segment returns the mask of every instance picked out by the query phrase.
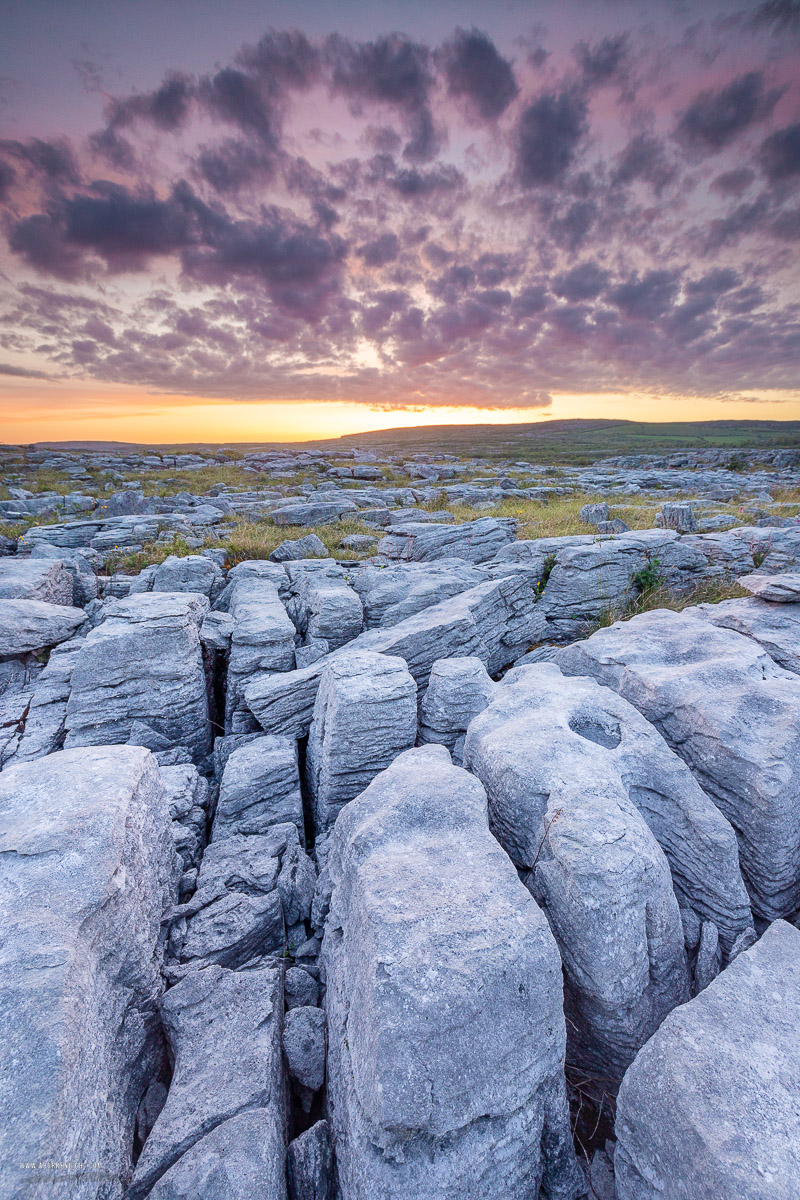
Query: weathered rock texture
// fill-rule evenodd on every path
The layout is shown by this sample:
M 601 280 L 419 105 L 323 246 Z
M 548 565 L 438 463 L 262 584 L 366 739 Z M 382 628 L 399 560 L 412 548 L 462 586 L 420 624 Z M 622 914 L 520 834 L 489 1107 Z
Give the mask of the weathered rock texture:
M 329 1032 L 328 1085 L 341 1200 L 370 1200 L 378 1196 L 412 1196 L 416 1199 L 529 1200 L 544 1180 L 551 1197 L 575 1197 L 582 1191 L 569 1136 L 562 1069 L 565 1033 L 561 1005 L 560 961 L 547 924 L 487 829 L 484 791 L 475 779 L 451 765 L 445 748 L 430 746 L 404 753 L 342 812 L 335 828 L 329 866 L 331 899 L 323 946 Z
M 43 650 L 69 639 L 85 623 L 86 615 L 81 609 L 28 599 L 0 599 L 0 657 L 21 655 L 25 653 Z
M 161 1005 L 164 1025 L 175 1065 L 167 1099 L 144 1146 L 127 1199 L 140 1200 L 160 1181 L 159 1190 L 152 1192 L 162 1200 L 195 1187 L 194 1197 L 226 1196 L 225 1191 L 203 1191 L 210 1177 L 218 1188 L 227 1173 L 236 1186 L 226 1194 L 237 1198 L 247 1196 L 285 1199 L 285 1110 L 281 1047 L 282 1014 L 281 973 L 278 967 L 238 972 L 213 965 L 193 973 L 165 994 Z M 258 1192 L 244 1190 L 243 1181 L 257 1182 Z
M 657 610 L 620 622 L 562 650 L 558 665 L 569 674 L 591 675 L 630 701 L 663 735 L 689 765 L 697 778 L 738 834 L 740 863 L 756 915 L 768 920 L 794 913 L 800 906 L 800 819 L 796 800 L 800 787 L 800 679 L 780 667 L 753 639 L 712 624 L 695 611 Z
M 365 651 L 348 650 L 326 663 L 317 694 L 307 749 L 306 776 L 313 809 L 315 828 L 319 834 L 332 826 L 343 805 L 361 793 L 378 773 L 390 765 L 398 754 L 414 745 L 417 727 L 417 691 L 415 682 L 402 659 Z
M 208 599 L 193 593 L 142 593 L 109 605 L 107 618 L 87 635 L 72 674 L 72 688 L 66 711 L 66 747 L 127 742 L 134 722 L 142 721 L 173 745 L 186 747 L 197 759 L 207 753 L 211 744 L 207 688 L 198 629 L 208 608 Z
M 783 921 L 776 921 L 753 947 L 740 955 L 695 1000 L 673 1011 L 639 1054 L 623 1080 L 617 1106 L 615 1168 L 618 1200 L 792 1200 L 800 1194 L 800 1112 L 797 1101 L 800 1073 L 797 1031 L 800 1020 L 800 932 Z
M 274 825 L 291 822 L 296 826 L 302 840 L 304 833 L 303 809 L 298 766 L 297 746 L 294 739 L 265 735 L 235 749 L 227 759 L 222 777 L 212 833 L 212 840 L 219 840 L 234 834 L 262 834 Z
M 129 1175 L 136 1112 L 151 1076 L 161 1065 L 157 1012 L 163 951 L 162 914 L 170 904 L 177 873 L 169 816 L 155 760 L 147 750 L 129 747 L 102 747 L 61 751 L 35 763 L 13 765 L 0 774 L 0 847 L 3 857 L 0 1010 L 4 1035 L 0 1046 L 2 1194 L 34 1200 L 120 1198 Z M 63 1169 L 57 1164 L 85 1164 Z

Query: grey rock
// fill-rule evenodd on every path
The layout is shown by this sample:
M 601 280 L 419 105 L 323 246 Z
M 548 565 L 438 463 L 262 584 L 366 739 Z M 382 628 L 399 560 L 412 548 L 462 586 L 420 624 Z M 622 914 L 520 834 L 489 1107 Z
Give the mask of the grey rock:
M 703 921 L 694 972 L 694 990 L 696 994 L 708 986 L 719 973 L 722 967 L 722 957 L 717 928 L 713 921 Z
M 514 540 L 516 533 L 516 523 L 512 518 L 484 518 L 458 525 L 449 525 L 414 522 L 394 527 L 378 544 L 378 553 L 395 560 L 423 562 L 448 557 L 460 558 L 477 563 L 485 562 L 494 557 L 501 548 Z
M 0 599 L 33 599 L 60 606 L 73 606 L 73 580 L 65 562 L 59 559 L 3 557 L 0 561 Z
M 212 842 L 237 834 L 263 834 L 272 826 L 291 822 L 296 826 L 300 839 L 304 838 L 303 808 L 298 767 L 297 745 L 293 738 L 266 735 L 236 749 L 228 757 L 221 780 L 219 797 L 212 830 Z
M 419 742 L 444 744 L 452 753 L 459 743 L 463 744 L 463 737 L 472 719 L 490 703 L 496 688 L 480 659 L 472 657 L 441 659 L 434 664 L 420 710 Z M 460 766 L 460 751 L 454 755 L 454 760 Z
M 0 657 L 16 655 L 43 650 L 68 640 L 86 622 L 86 615 L 81 609 L 48 603 L 44 601 L 27 599 L 0 599 Z
M 265 1143 L 270 1150 L 267 1180 L 278 1189 L 266 1194 L 280 1196 L 285 1175 L 285 1119 L 282 1079 L 281 1035 L 282 1017 L 280 968 L 274 967 L 235 973 L 218 966 L 209 966 L 188 976 L 165 994 L 162 1003 L 162 1020 L 174 1059 L 174 1070 L 167 1100 L 142 1151 L 128 1194 L 128 1200 L 141 1200 L 160 1179 L 190 1151 L 195 1150 L 193 1169 L 201 1170 L 207 1155 L 222 1154 L 219 1131 L 210 1148 L 202 1146 L 205 1139 L 233 1118 L 252 1110 L 261 1110 L 269 1130 Z M 248 1153 L 248 1141 L 241 1129 L 236 1132 L 234 1158 Z M 249 1144 L 250 1157 L 258 1154 L 257 1144 Z
M 800 1115 L 797 1104 L 798 1046 L 796 1033 L 800 1019 L 800 932 L 783 921 L 775 921 L 754 946 L 739 956 L 689 1004 L 673 1010 L 643 1049 L 625 1075 L 617 1103 L 615 1169 L 618 1200 L 728 1200 L 794 1200 L 800 1193 Z
M 629 527 L 625 522 L 618 518 L 599 521 L 596 524 L 596 529 L 599 534 L 621 534 L 629 531 Z
M 713 625 L 694 609 L 678 613 L 666 610 L 651 611 L 599 631 L 586 640 L 563 649 L 558 662 L 564 673 L 590 675 L 627 699 L 655 726 L 692 769 L 698 781 L 732 825 L 738 836 L 740 863 L 755 914 L 767 920 L 794 913 L 800 905 L 800 827 L 796 819 L 794 797 L 800 787 L 800 680 L 776 664 L 751 638 Z
M 66 717 L 66 747 L 128 741 L 134 721 L 143 721 L 172 745 L 187 747 L 198 761 L 208 752 L 211 742 L 206 679 L 198 630 L 208 610 L 208 599 L 193 593 L 143 593 L 107 605 L 107 618 L 89 633 L 76 659 Z
M 776 603 L 795 603 L 800 602 L 800 574 L 786 573 L 778 575 L 766 575 L 754 573 L 740 577 L 737 581 L 740 585 L 760 600 Z
M 200 639 L 203 645 L 209 649 L 225 653 L 230 649 L 231 641 L 236 620 L 229 613 L 213 611 L 206 615 L 200 628 Z
M 107 499 L 98 504 L 96 512 L 98 516 L 111 517 L 153 513 L 155 509 L 152 501 L 148 500 L 141 491 L 128 490 L 113 494 Z
M 196 592 L 208 596 L 213 602 L 224 586 L 223 571 L 210 559 L 200 555 L 191 555 L 180 557 L 171 555 L 157 567 L 154 573 L 152 588 L 153 592 Z
M 333 1200 L 333 1166 L 328 1121 L 321 1120 L 292 1141 L 289 1145 L 287 1158 L 288 1174 L 288 1200 Z
M 681 920 L 667 861 L 631 796 L 648 798 L 643 785 L 663 785 L 662 774 L 686 778 L 688 795 L 699 792 L 685 769 L 638 714 L 589 680 L 566 680 L 551 663 L 515 669 L 513 682 L 497 688 L 494 701 L 469 727 L 464 760 L 488 790 L 490 824 L 548 916 L 564 965 L 569 1061 L 592 1074 L 616 1082 L 666 1014 L 689 997 L 689 977 Z M 738 879 L 742 925 L 749 922 L 743 884 Z M 685 829 L 687 804 L 679 791 L 679 822 Z M 649 807 L 677 808 L 659 794 Z M 683 859 L 696 854 L 694 841 L 684 848 Z M 735 842 L 728 828 L 732 862 L 735 869 Z M 674 846 L 677 830 L 670 829 L 665 840 Z M 698 816 L 714 806 L 699 803 Z M 717 812 L 717 828 L 725 825 Z
M 402 659 L 369 652 L 348 649 L 328 660 L 322 673 L 314 707 L 307 750 L 306 775 L 316 829 L 321 832 L 333 824 L 342 807 L 360 793 L 400 752 L 413 746 L 416 736 L 417 714 L 417 691 L 415 682 Z
M 668 503 L 663 505 L 661 509 L 655 518 L 655 525 L 662 528 L 673 529 L 682 533 L 693 533 L 697 531 L 697 522 L 692 509 L 690 505 L 679 503 Z
M 175 1164 L 162 1175 L 148 1194 L 148 1200 L 266 1200 L 285 1200 L 286 1190 L 284 1163 L 286 1155 L 283 1135 L 272 1109 L 256 1108 L 223 1121 L 182 1154 Z
M 282 542 L 270 555 L 270 560 L 277 563 L 294 560 L 313 558 L 325 558 L 328 554 L 326 547 L 318 535 L 311 533 L 297 539 Z
M 430 746 L 405 752 L 342 812 L 334 829 L 328 870 L 331 898 L 321 957 L 327 982 L 329 1112 L 336 1148 L 339 1191 L 343 1199 L 412 1195 L 417 1200 L 528 1200 L 544 1182 L 550 1197 L 576 1197 L 584 1190 L 569 1134 L 563 1072 L 565 1032 L 561 1004 L 561 962 L 546 922 L 487 828 L 485 794 L 477 780 L 451 765 L 446 748 Z
M 289 1078 L 312 1093 L 322 1088 L 325 1076 L 326 1040 L 326 1024 L 324 1011 L 317 1007 L 294 1007 L 285 1014 L 283 1032 L 283 1049 Z
M 295 629 L 280 599 L 277 589 L 266 579 L 238 578 L 235 582 L 229 605 L 229 612 L 234 619 L 227 678 L 226 709 L 226 732 L 248 732 L 248 728 L 238 729 L 236 715 L 242 707 L 242 694 L 245 683 L 252 675 L 262 671 L 289 671 L 295 666 L 294 649 Z
M 752 927 L 749 903 L 739 868 L 736 840 L 732 828 L 698 784 L 688 767 L 631 704 L 587 678 L 565 678 L 556 664 L 544 663 L 515 668 L 495 690 L 490 705 L 470 724 L 465 745 L 465 763 L 487 787 L 491 826 L 517 867 L 529 871 L 542 852 L 547 806 L 558 809 L 557 796 L 579 783 L 590 797 L 599 787 L 614 803 L 635 806 L 668 859 L 680 908 L 694 913 L 699 935 L 700 921 L 713 920 L 719 927 L 726 952 L 741 932 Z M 559 664 L 570 647 L 559 653 Z
M 368 552 L 374 550 L 377 546 L 378 542 L 378 538 L 367 534 L 349 534 L 340 541 L 340 547 L 346 550 L 356 552 Z
M 337 501 L 333 502 L 315 502 L 290 505 L 272 510 L 272 518 L 276 525 L 283 526 L 292 525 L 303 526 L 335 523 L 344 515 L 358 513 L 357 505 L 349 501 Z
M 319 985 L 312 975 L 302 968 L 295 966 L 287 969 L 284 979 L 284 997 L 287 1010 L 303 1006 L 315 1007 L 319 1001 Z
M 610 513 L 608 503 L 602 502 L 600 503 L 593 503 L 584 505 L 580 510 L 578 519 L 587 524 L 595 525 L 608 522 Z
M 753 598 L 727 600 L 716 604 L 704 604 L 699 606 L 697 611 L 714 624 L 724 628 L 731 629 L 752 639 L 762 647 L 778 665 L 796 674 L 800 674 L 800 607 L 783 603 L 769 603 Z
M 67 1180 L 68 1195 L 84 1200 L 101 1196 L 119 1198 L 130 1174 L 130 1156 L 138 1104 L 160 1066 L 160 1042 L 156 1009 L 162 986 L 159 972 L 163 955 L 162 914 L 170 905 L 177 874 L 169 817 L 155 761 L 146 750 L 127 747 L 100 747 L 58 752 L 36 762 L 9 766 L 0 776 L 0 847 L 3 853 L 0 1014 L 3 1025 L 0 1065 L 4 1086 L 0 1101 L 1 1193 L 43 1199 L 55 1195 L 52 1174 L 23 1171 L 18 1164 L 49 1162 L 102 1163 L 102 1176 L 76 1173 Z
M 19 736 L 15 749 L 6 761 L 30 762 L 62 748 L 65 732 L 66 705 L 70 692 L 72 672 L 81 646 L 80 640 L 74 639 L 63 642 L 52 649 L 47 662 L 37 679 L 21 716 Z
M 367 566 L 352 574 L 351 584 L 363 599 L 365 628 L 388 628 L 415 614 L 486 581 L 489 576 L 485 569 L 459 559 L 446 559 L 433 563 L 412 563 L 383 567 Z
M 206 828 L 209 804 L 209 791 L 208 782 L 191 763 L 161 767 L 162 784 L 170 812 L 175 848 L 182 860 L 184 871 L 199 865 L 206 839 Z
M 419 688 L 425 689 L 434 662 L 444 657 L 473 656 L 484 662 L 490 674 L 500 671 L 521 656 L 544 629 L 545 619 L 539 615 L 534 582 L 526 573 L 515 573 L 480 584 L 412 616 L 387 629 L 375 629 L 362 634 L 337 654 L 361 649 L 404 659 Z M 266 732 L 304 736 L 310 725 L 317 690 L 326 659 L 308 667 L 282 675 L 274 673 L 257 676 L 244 686 L 246 704 Z
M 320 563 L 294 563 L 287 565 L 287 573 L 291 579 L 297 630 L 311 642 L 325 641 L 331 650 L 339 648 L 360 634 L 363 626 L 363 609 L 359 596 L 348 584 L 343 570 L 330 560 Z

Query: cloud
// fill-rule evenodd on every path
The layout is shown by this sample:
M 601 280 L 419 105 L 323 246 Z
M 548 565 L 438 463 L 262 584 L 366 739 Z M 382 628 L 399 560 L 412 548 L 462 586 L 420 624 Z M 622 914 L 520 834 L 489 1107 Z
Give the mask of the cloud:
M 580 69 L 584 86 L 594 88 L 624 81 L 627 77 L 630 48 L 630 36 L 627 32 L 614 36 L 608 36 L 593 44 L 579 42 L 574 49 L 573 54 Z
M 800 122 L 772 132 L 762 143 L 759 156 L 762 166 L 769 179 L 774 182 L 781 181 L 800 174 Z
M 358 247 L 357 253 L 366 266 L 381 267 L 397 259 L 401 247 L 397 235 L 391 232 L 386 232 L 375 239 Z
M 319 79 L 321 68 L 321 56 L 318 48 L 300 31 L 277 31 L 273 29 L 267 32 L 256 45 L 243 47 L 238 56 L 238 62 L 249 71 L 261 77 L 271 94 L 275 95 L 288 90 L 306 90 Z
M 326 40 L 325 54 L 330 71 L 330 86 L 334 94 L 341 94 L 349 100 L 354 113 L 359 113 L 363 104 L 384 104 L 392 107 L 403 117 L 409 138 L 403 152 L 405 157 L 414 162 L 429 162 L 435 155 L 441 143 L 441 136 L 435 127 L 428 96 L 434 82 L 431 51 L 426 46 L 400 34 L 393 34 L 379 38 L 372 42 L 354 42 L 335 33 Z
M 577 148 L 588 128 L 587 105 L 584 96 L 575 91 L 565 90 L 556 94 L 544 94 L 527 106 L 522 112 L 518 126 L 516 152 L 516 167 L 518 179 L 524 187 L 548 186 L 556 183 L 564 176 L 574 160 Z
M 767 0 L 760 4 L 750 18 L 750 24 L 751 28 L 768 27 L 772 33 L 778 34 L 800 30 L 800 0 Z
M 440 57 L 450 96 L 467 100 L 471 111 L 484 121 L 491 121 L 501 116 L 516 97 L 519 91 L 511 63 L 500 55 L 489 36 L 473 28 L 468 31 L 459 28 L 451 39 L 443 45 Z
M 138 120 L 147 122 L 164 131 L 175 132 L 185 124 L 189 115 L 191 102 L 195 94 L 195 86 L 191 77 L 181 72 L 169 72 L 162 83 L 156 90 L 119 99 L 112 99 L 107 107 L 106 114 L 108 126 L 112 129 L 127 127 Z
M 657 195 L 661 193 L 666 186 L 674 180 L 677 174 L 677 166 L 668 160 L 663 142 L 654 136 L 646 133 L 639 133 L 632 138 L 617 157 L 611 180 L 616 184 L 629 184 L 639 179 L 650 184 Z
M 53 377 L 45 372 L 20 367 L 5 363 L 0 362 L 0 375 L 13 377 L 37 379 L 52 379 Z
M 717 153 L 753 124 L 769 117 L 782 93 L 781 89 L 765 89 L 763 72 L 751 70 L 717 91 L 700 91 L 680 116 L 674 131 L 676 138 L 689 148 L 703 155 Z
M 678 292 L 678 281 L 674 272 L 663 270 L 650 270 L 641 278 L 635 275 L 609 291 L 609 299 L 629 317 L 652 321 L 663 315 L 672 304 Z
M 556 276 L 553 281 L 553 290 L 555 294 L 571 301 L 579 301 L 595 299 L 605 288 L 609 280 L 609 273 L 593 260 L 588 260 L 579 264 L 566 273 Z
M 724 196 L 739 196 L 755 181 L 756 175 L 754 171 L 749 168 L 734 168 L 715 177 L 709 185 L 712 190 Z
M 195 172 L 220 194 L 234 194 L 253 183 L 262 183 L 274 177 L 279 159 L 274 150 L 260 141 L 255 145 L 243 139 L 228 139 L 215 145 L 201 147 L 195 159 Z

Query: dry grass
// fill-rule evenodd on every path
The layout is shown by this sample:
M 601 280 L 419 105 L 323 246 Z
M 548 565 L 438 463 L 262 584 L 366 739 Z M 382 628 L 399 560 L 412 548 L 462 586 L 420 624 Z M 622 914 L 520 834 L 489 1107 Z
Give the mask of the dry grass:
M 641 613 L 658 609 L 667 609 L 678 612 L 704 603 L 715 604 L 730 599 L 746 598 L 751 594 L 728 577 L 721 577 L 717 579 L 706 579 L 690 591 L 682 594 L 671 593 L 664 584 L 646 589 L 625 604 L 611 607 L 593 621 L 589 622 L 583 636 L 588 636 L 599 629 L 608 627 L 621 620 L 626 620 Z

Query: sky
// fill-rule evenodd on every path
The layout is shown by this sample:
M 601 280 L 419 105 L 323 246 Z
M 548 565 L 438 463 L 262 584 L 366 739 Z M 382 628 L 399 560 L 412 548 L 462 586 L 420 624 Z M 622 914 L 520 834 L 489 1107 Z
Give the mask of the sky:
M 800 419 L 800 0 L 429 0 L 0 0 L 0 442 L 95 438 L 158 442 L 295 440 L 407 425 L 603 417 L 643 420 Z

